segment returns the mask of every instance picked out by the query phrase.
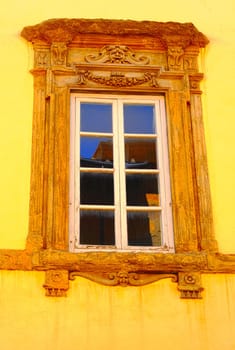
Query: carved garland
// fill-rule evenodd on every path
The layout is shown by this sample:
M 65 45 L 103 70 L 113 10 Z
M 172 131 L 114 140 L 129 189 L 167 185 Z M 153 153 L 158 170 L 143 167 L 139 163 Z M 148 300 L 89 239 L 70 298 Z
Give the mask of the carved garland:
M 30 209 L 29 232 L 25 251 L 0 250 L 0 268 L 5 269 L 46 271 L 45 287 L 47 296 L 65 296 L 69 286 L 69 280 L 74 280 L 77 275 L 108 286 L 140 286 L 166 278 L 178 283 L 178 288 L 181 298 L 202 298 L 201 273 L 235 273 L 235 255 L 223 255 L 217 253 L 217 244 L 214 237 L 211 205 L 207 169 L 200 96 L 200 82 L 204 76 L 198 71 L 197 60 L 199 49 L 208 43 L 208 39 L 191 24 L 108 20 L 58 19 L 46 21 L 31 27 L 25 27 L 20 35 L 33 44 L 35 56 L 33 71 L 35 96 L 34 107 Z M 168 123 L 173 200 L 172 205 L 174 221 L 176 254 L 145 252 L 88 252 L 73 254 L 68 251 L 68 185 L 69 109 L 68 96 L 73 90 L 93 92 L 117 92 L 126 93 L 165 94 L 168 107 L 169 118 Z
M 137 85 L 141 85 L 145 83 L 149 82 L 151 87 L 156 87 L 159 85 L 158 84 L 155 73 L 145 73 L 141 76 L 126 76 L 125 73 L 119 72 L 112 72 L 108 75 L 110 76 L 100 75 L 95 75 L 91 72 L 87 71 L 82 71 L 78 72 L 78 82 L 77 80 L 78 85 L 85 85 L 87 82 L 87 80 L 103 85 L 107 86 L 116 87 L 129 87 Z

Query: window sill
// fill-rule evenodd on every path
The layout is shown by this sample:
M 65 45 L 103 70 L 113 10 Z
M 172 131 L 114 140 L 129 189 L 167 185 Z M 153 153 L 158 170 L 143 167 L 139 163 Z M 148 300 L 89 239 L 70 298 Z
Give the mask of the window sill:
M 88 246 L 82 247 L 82 246 L 73 250 L 72 253 L 97 252 L 103 252 L 108 253 L 106 252 L 125 253 L 159 253 L 157 254 L 162 253 L 166 254 L 169 253 L 174 253 L 174 248 L 172 247 L 129 247 L 126 249 L 118 249 L 114 247 L 110 247 L 92 246 Z
M 41 271 L 46 271 L 46 280 L 44 286 L 47 296 L 65 296 L 69 288 L 69 280 L 74 280 L 77 276 L 82 277 L 107 286 L 141 286 L 158 281 L 162 279 L 169 278 L 174 282 L 178 282 L 178 288 L 181 298 L 191 299 L 200 298 L 203 288 L 201 284 L 201 273 L 235 273 L 235 254 L 223 254 L 206 252 L 190 253 L 179 253 L 171 254 L 144 252 L 95 252 L 73 253 L 57 250 L 53 250 L 49 249 L 32 252 L 25 250 L 16 250 L 4 249 L 0 251 L 0 264 L 2 270 Z

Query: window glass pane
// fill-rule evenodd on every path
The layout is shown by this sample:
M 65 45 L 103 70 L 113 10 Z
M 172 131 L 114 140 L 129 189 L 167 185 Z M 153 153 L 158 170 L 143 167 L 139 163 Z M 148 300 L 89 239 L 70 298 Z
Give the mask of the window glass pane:
M 125 158 L 126 168 L 149 169 L 156 169 L 157 167 L 156 145 L 156 141 L 155 139 L 151 140 L 147 139 L 140 138 L 142 139 L 134 138 L 136 139 L 125 138 Z
M 128 246 L 161 246 L 161 212 L 156 212 L 150 211 L 148 212 L 128 212 L 127 215 L 128 237 Z
M 80 177 L 80 200 L 81 204 L 93 204 L 114 205 L 114 195 L 113 178 L 112 174 L 93 173 L 85 172 L 81 172 Z
M 127 205 L 146 206 L 160 206 L 159 186 L 159 178 L 158 174 L 126 174 L 126 185 Z
M 81 131 L 94 132 L 112 132 L 112 104 L 90 103 L 81 103 L 81 113 L 80 115 Z
M 80 244 L 95 245 L 115 245 L 114 222 L 114 215 L 113 211 L 89 210 L 81 210 L 80 221 Z
M 127 133 L 153 134 L 157 132 L 156 131 L 154 107 L 153 105 L 145 105 L 124 104 L 124 132 Z
M 81 167 L 85 167 L 112 168 L 113 166 L 113 147 L 112 138 L 96 137 L 85 137 L 85 136 L 80 138 L 80 149 L 81 163 Z

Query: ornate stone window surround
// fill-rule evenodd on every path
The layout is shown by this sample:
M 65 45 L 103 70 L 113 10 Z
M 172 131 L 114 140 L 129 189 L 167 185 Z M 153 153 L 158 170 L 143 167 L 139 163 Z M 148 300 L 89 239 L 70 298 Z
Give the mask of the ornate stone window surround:
M 0 257 L 2 268 L 28 270 L 46 270 L 45 295 L 56 296 L 66 295 L 70 281 L 78 275 L 108 285 L 143 285 L 164 278 L 171 278 L 176 281 L 182 298 L 200 298 L 202 289 L 200 278 L 201 272 L 235 272 L 235 259 L 233 255 L 223 255 L 218 253 L 214 235 L 202 115 L 200 82 L 204 75 L 198 71 L 198 57 L 200 49 L 208 44 L 207 38 L 190 23 L 165 23 L 145 21 L 141 22 L 126 20 L 55 19 L 46 21 L 34 26 L 24 28 L 21 34 L 25 39 L 32 43 L 35 56 L 34 67 L 31 71 L 34 77 L 34 101 L 29 230 L 25 251 L 1 250 Z M 164 95 L 166 100 L 173 217 L 175 245 L 175 253 L 133 252 L 90 252 L 72 253 L 68 251 L 69 149 L 70 92 L 89 93 Z

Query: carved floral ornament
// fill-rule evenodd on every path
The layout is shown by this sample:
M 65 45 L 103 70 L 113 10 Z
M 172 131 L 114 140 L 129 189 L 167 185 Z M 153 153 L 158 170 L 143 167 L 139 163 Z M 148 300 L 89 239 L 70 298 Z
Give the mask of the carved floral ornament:
M 34 67 L 31 72 L 34 77 L 34 105 L 29 230 L 25 250 L 0 250 L 0 269 L 45 271 L 46 277 L 44 287 L 48 296 L 64 296 L 68 290 L 70 282 L 78 276 L 109 286 L 141 286 L 166 278 L 177 283 L 181 298 L 202 298 L 201 273 L 235 273 L 235 255 L 219 255 L 213 231 L 213 223 L 206 158 L 200 91 L 200 82 L 204 76 L 198 70 L 197 60 L 200 49 L 208 44 L 207 38 L 190 23 L 167 23 L 147 21 L 141 22 L 126 20 L 53 19 L 23 29 L 21 35 L 34 45 Z M 168 106 L 169 116 L 168 125 L 169 129 L 170 159 L 173 192 L 172 205 L 175 241 L 175 253 L 97 251 L 93 252 L 72 253 L 68 252 L 68 230 L 69 114 L 69 96 L 71 91 L 124 93 L 165 94 Z

